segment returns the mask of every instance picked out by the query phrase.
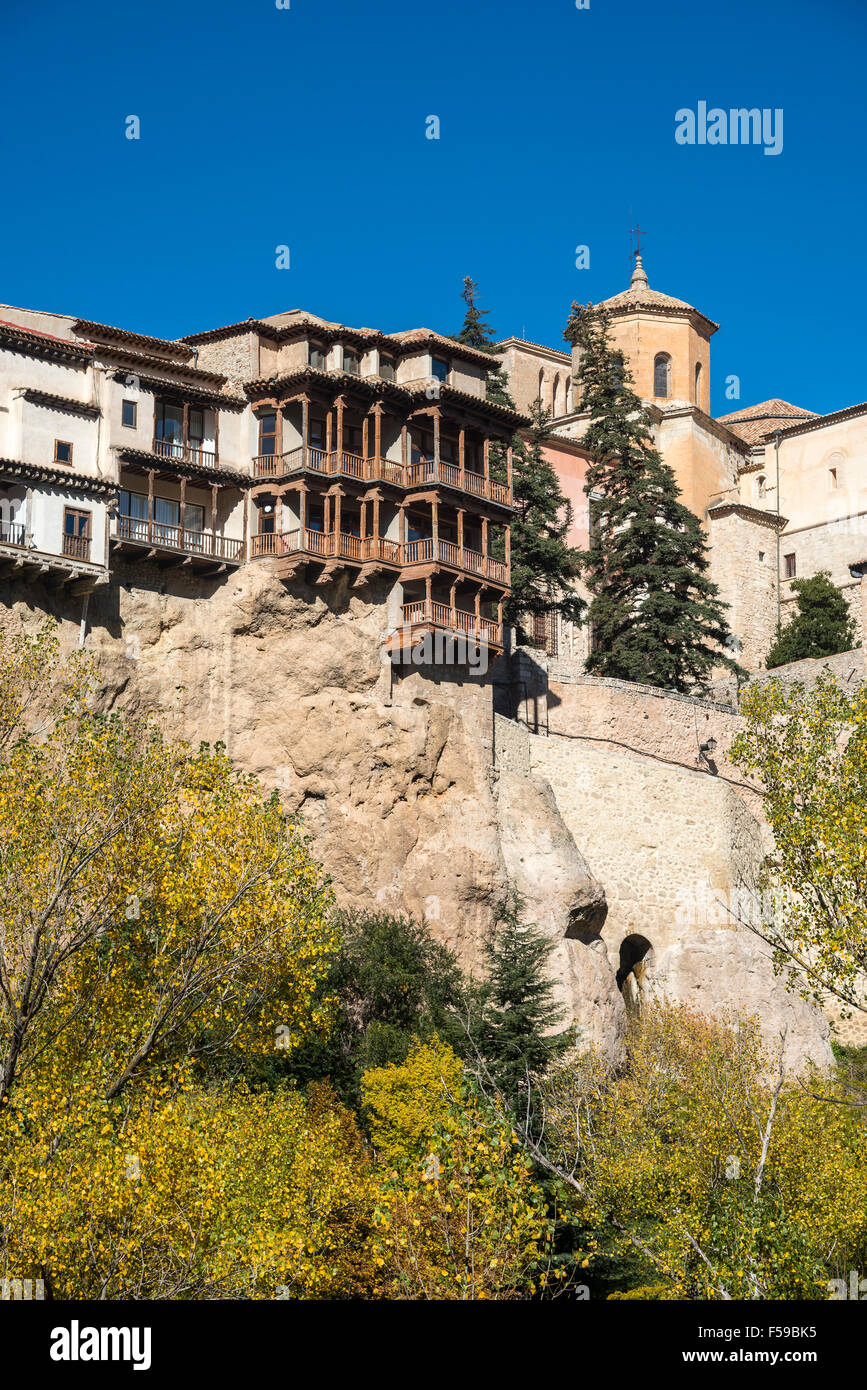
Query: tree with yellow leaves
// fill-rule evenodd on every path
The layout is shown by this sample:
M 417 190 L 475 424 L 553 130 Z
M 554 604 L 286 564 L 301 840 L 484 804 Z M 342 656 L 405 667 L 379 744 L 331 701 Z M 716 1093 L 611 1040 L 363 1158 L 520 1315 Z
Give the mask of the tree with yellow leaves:
M 61 662 L 55 636 L 47 630 L 35 638 L 4 638 L 0 644 L 0 685 L 8 702 L 0 776 L 0 1107 L 29 1075 L 62 1094 L 86 1074 L 112 1100 L 150 1068 L 212 1057 L 233 1047 L 268 1052 L 278 1036 L 287 1046 L 318 1025 L 311 1002 L 336 942 L 326 917 L 330 895 L 296 828 L 287 822 L 275 797 L 265 798 L 254 780 L 236 775 L 223 750 L 171 743 L 156 722 L 94 711 L 95 673 L 81 657 Z
M 829 1280 L 863 1256 L 867 1234 L 867 1172 L 861 1120 L 848 1109 L 817 1099 L 784 1075 L 779 1058 L 764 1048 L 757 1021 L 748 1019 L 708 1020 L 682 1006 L 654 1004 L 632 1023 L 626 1067 L 615 1069 L 593 1052 L 573 1056 L 556 1067 L 542 1085 L 547 1122 L 543 1141 L 545 1161 L 573 1190 L 576 1210 L 586 1231 L 588 1267 L 604 1271 L 606 1263 L 631 1261 L 631 1282 L 654 1288 L 653 1297 L 737 1299 L 827 1298 Z
M 369 1070 L 363 1077 L 363 1099 L 371 1120 L 371 1136 L 380 1156 L 375 1213 L 374 1265 L 381 1274 L 380 1293 L 393 1298 L 451 1300 L 526 1298 L 546 1285 L 550 1270 L 554 1219 L 507 1117 L 488 1105 L 464 1079 L 460 1061 L 444 1043 L 416 1044 L 404 1064 Z
M 749 686 L 741 706 L 747 728 L 734 740 L 730 756 L 737 765 L 757 777 L 764 794 L 763 809 L 774 835 L 774 848 L 764 864 L 753 910 L 743 914 L 747 924 L 773 947 L 776 968 L 805 996 L 821 1002 L 834 995 L 850 1010 L 867 1011 L 867 686 L 847 695 L 827 671 L 809 691 L 800 683 L 788 688 L 775 680 Z

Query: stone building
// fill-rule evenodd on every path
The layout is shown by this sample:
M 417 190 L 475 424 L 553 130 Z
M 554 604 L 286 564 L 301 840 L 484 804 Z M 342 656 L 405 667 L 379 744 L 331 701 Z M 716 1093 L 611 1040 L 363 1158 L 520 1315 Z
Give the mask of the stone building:
M 368 328 L 354 329 L 297 311 L 237 323 L 172 341 L 67 316 L 3 306 L 0 324 L 0 558 L 8 572 L 51 575 L 53 583 L 84 595 L 108 579 L 109 568 L 144 558 L 210 577 L 268 556 L 281 579 L 302 575 L 319 586 L 348 571 L 356 589 L 377 576 L 390 582 L 388 608 L 398 647 L 426 632 L 468 637 L 498 652 L 503 645 L 502 604 L 510 586 L 511 438 L 525 417 L 485 400 L 485 385 L 492 358 L 423 328 L 390 335 Z
M 511 337 L 496 345 L 518 409 L 514 413 L 485 399 L 491 357 L 424 328 L 392 334 L 334 323 L 298 310 L 167 340 L 68 316 L 0 306 L 0 559 L 7 573 L 46 577 L 46 583 L 85 596 L 108 579 L 109 568 L 143 556 L 210 576 L 268 556 L 284 580 L 302 573 L 321 586 L 347 571 L 355 588 L 384 579 L 393 643 L 437 632 L 484 640 L 495 655 L 504 645 L 502 609 L 510 578 L 511 437 L 537 399 L 553 414 L 553 432 L 546 450 L 572 508 L 571 544 L 588 543 L 587 455 L 581 443 L 588 418 L 577 409 L 576 354 Z M 690 304 L 651 288 L 638 254 L 628 289 L 604 301 L 614 341 L 627 358 L 659 449 L 673 470 L 683 497 L 707 528 L 713 576 L 727 604 L 739 659 L 749 669 L 760 669 L 778 626 L 792 608 L 792 580 L 826 568 L 850 601 L 862 637 L 862 576 L 867 574 L 867 478 L 862 463 L 866 403 L 822 416 L 779 399 L 710 417 L 710 341 L 719 326 Z M 559 623 L 542 625 L 536 639 L 569 658 L 586 656 L 587 631 Z

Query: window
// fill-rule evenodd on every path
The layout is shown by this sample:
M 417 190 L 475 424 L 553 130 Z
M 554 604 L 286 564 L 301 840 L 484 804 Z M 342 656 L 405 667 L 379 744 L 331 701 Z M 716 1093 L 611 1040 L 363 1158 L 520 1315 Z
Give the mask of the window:
M 343 445 L 344 451 L 358 455 L 362 455 L 363 443 L 363 431 L 361 426 L 349 424 L 344 424 L 343 435 Z
M 326 445 L 326 422 L 323 418 L 311 417 L 308 426 L 308 442 L 310 447 L 324 449 Z
M 148 495 L 121 489 L 119 496 L 118 512 L 121 519 L 120 533 L 132 539 L 148 540 Z M 153 518 L 156 540 L 177 545 L 177 534 L 180 523 L 180 502 L 154 495 L 153 502 Z M 188 501 L 184 508 L 184 522 L 185 544 L 196 546 L 197 538 L 204 533 L 205 507 Z
M 122 405 L 122 423 L 123 427 L 135 429 L 137 424 L 137 403 L 130 400 L 123 400 Z
M 694 398 L 697 405 L 701 406 L 702 402 L 702 365 L 696 362 L 695 369 L 695 394 Z
M 432 374 L 433 378 L 441 382 L 447 382 L 449 374 L 449 363 L 442 359 L 432 358 Z
M 764 562 L 765 558 L 765 551 L 758 551 L 758 557 L 760 562 Z
M 395 377 L 395 364 L 392 358 L 380 355 L 380 365 L 379 374 L 382 379 L 390 381 L 394 381 Z
M 55 440 L 55 444 L 54 461 L 66 465 L 71 465 L 73 456 L 73 446 L 71 442 L 59 440 Z
M 343 358 L 343 367 L 345 372 L 356 375 L 360 374 L 360 361 L 358 353 L 354 350 L 344 349 Z
M 201 461 L 201 455 L 204 439 L 204 411 L 199 408 L 190 407 L 188 414 L 188 422 L 190 457 L 193 462 Z
M 556 417 L 558 412 L 558 392 L 559 378 L 555 376 L 552 383 L 552 387 L 551 408 L 552 416 Z
M 325 371 L 327 367 L 327 350 L 320 344 L 311 343 L 309 346 L 309 366 Z
M 259 535 L 274 534 L 276 519 L 274 505 L 270 502 L 265 502 L 258 505 Z
M 90 559 L 91 515 L 89 511 L 66 507 L 64 511 L 63 546 L 63 554 L 74 558 L 86 560 Z
M 155 406 L 155 441 L 161 446 L 156 452 L 171 457 L 183 457 L 184 442 L 183 437 L 183 407 L 158 401 Z
M 668 354 L 660 353 L 654 358 L 654 397 L 668 397 L 670 393 L 671 367 L 671 360 Z
M 757 499 L 761 499 L 765 497 L 766 493 L 766 478 L 763 474 L 757 477 L 755 484 L 755 495 Z
M 788 579 L 795 577 L 796 573 L 796 553 L 791 553 L 784 556 L 784 577 Z
M 276 411 L 259 417 L 259 456 L 272 456 L 276 454 L 277 420 Z
M 838 476 L 836 467 L 831 467 L 829 470 L 829 488 L 832 490 L 836 490 L 838 486 Z

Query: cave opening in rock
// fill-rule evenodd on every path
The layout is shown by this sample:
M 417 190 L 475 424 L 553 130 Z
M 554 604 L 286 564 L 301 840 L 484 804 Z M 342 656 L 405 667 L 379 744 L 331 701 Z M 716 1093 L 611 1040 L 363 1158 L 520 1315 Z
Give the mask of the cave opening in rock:
M 619 954 L 620 963 L 616 975 L 616 981 L 628 1008 L 640 1009 L 642 989 L 646 971 L 652 960 L 653 949 L 652 944 L 647 938 L 639 934 L 629 934 L 621 943 Z

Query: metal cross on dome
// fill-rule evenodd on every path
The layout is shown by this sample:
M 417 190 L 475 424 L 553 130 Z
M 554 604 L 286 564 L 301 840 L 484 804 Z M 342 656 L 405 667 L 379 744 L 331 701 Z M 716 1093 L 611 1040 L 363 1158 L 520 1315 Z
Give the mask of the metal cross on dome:
M 630 259 L 633 264 L 641 252 L 640 235 L 641 237 L 640 226 L 637 222 L 634 227 L 630 226 L 630 231 L 631 249 Z

